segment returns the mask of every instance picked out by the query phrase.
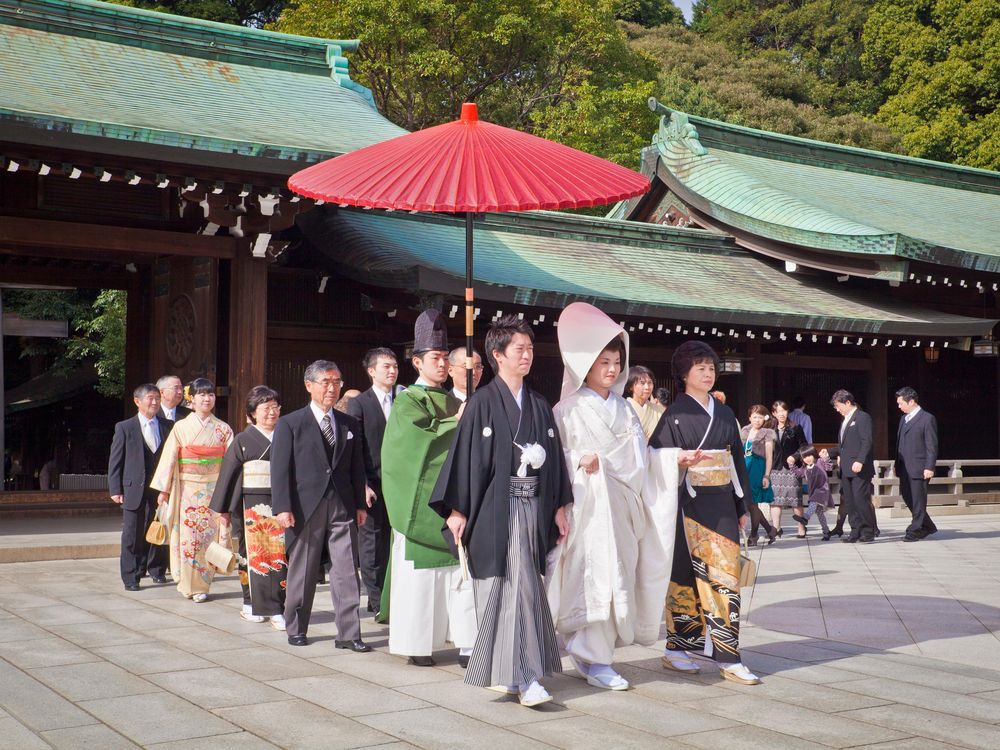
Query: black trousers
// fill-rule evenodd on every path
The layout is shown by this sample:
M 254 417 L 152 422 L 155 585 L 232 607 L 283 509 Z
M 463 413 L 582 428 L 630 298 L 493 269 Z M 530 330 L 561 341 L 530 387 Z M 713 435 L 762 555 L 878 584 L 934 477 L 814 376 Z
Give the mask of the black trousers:
M 843 496 L 847 506 L 848 517 L 851 525 L 851 534 L 852 538 L 873 539 L 877 524 L 871 500 L 872 487 L 871 480 L 867 478 L 854 476 L 842 478 Z
M 369 510 L 366 523 L 358 529 L 358 556 L 362 583 L 368 596 L 368 609 L 373 612 L 379 610 L 382 592 L 387 571 L 391 544 L 391 530 L 383 500 L 379 497 Z
M 141 578 L 146 575 L 157 578 L 164 577 L 168 566 L 168 545 L 150 545 L 145 538 L 146 532 L 155 515 L 157 491 L 148 489 L 144 494 L 142 503 L 138 509 L 132 510 L 123 507 L 123 520 L 121 540 L 120 567 L 122 582 L 127 585 L 138 584 Z
M 911 512 L 912 520 L 906 531 L 907 536 L 922 538 L 937 531 L 937 527 L 927 513 L 928 480 L 923 479 L 922 475 L 915 477 L 908 474 L 904 465 L 898 464 L 896 468 L 900 483 L 901 493 L 904 501 Z

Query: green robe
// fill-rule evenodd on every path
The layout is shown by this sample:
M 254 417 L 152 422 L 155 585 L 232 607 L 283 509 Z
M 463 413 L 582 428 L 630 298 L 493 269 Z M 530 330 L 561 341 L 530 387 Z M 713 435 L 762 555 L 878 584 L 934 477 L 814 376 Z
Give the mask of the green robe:
M 442 536 L 442 518 L 427 504 L 449 451 L 458 421 L 456 415 L 461 404 L 449 391 L 420 385 L 412 385 L 398 395 L 393 403 L 382 444 L 381 463 L 383 498 L 392 529 L 405 537 L 405 556 L 417 568 L 438 568 L 457 564 Z M 387 574 L 382 599 L 382 613 L 388 613 L 391 572 Z

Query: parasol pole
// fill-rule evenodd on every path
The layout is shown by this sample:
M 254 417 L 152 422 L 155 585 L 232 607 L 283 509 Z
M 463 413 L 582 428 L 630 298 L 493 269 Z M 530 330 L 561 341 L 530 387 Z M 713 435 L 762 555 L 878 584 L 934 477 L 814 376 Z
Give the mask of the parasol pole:
M 465 347 L 466 361 L 466 398 L 472 397 L 473 389 L 473 370 L 474 362 L 473 349 L 474 315 L 473 268 L 473 231 L 474 213 L 467 211 L 465 215 L 466 239 L 466 282 L 465 297 L 466 343 Z

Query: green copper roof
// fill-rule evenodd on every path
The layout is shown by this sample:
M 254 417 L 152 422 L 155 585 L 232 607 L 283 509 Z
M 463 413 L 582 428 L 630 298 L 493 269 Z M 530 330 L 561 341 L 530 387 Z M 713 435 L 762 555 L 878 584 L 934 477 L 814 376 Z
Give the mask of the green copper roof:
M 724 225 L 767 240 L 827 252 L 899 258 L 1000 273 L 1000 173 L 839 146 L 735 126 L 673 112 L 653 102 L 654 110 L 665 114 L 653 142 L 660 161 L 657 172 L 685 202 Z
M 376 112 L 370 91 L 351 80 L 343 52 L 357 48 L 357 42 L 306 38 L 198 20 L 87 0 L 18 0 L 16 5 L 0 0 L 0 119 L 43 129 L 225 153 L 311 161 L 359 148 L 406 133 Z
M 748 325 L 859 333 L 923 334 L 945 336 L 975 336 L 991 330 L 993 322 L 908 307 L 883 297 L 867 297 L 804 277 L 787 275 L 736 245 L 730 238 L 707 232 L 548 212 L 490 214 L 476 223 L 474 264 L 477 299 L 560 308 L 574 300 L 590 301 L 611 314 Z M 328 206 L 303 214 L 298 221 L 309 239 L 346 275 L 371 283 L 461 296 L 464 285 L 464 223 L 448 216 L 345 210 Z

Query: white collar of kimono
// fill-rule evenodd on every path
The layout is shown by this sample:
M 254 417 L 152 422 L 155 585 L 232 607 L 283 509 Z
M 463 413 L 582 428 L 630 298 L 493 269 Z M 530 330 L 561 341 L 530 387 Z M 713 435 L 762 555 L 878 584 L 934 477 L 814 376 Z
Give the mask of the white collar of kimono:
M 714 418 L 715 402 L 716 401 L 713 396 L 709 395 L 708 404 L 704 404 L 699 400 L 689 394 L 684 394 L 687 395 L 706 411 L 711 419 Z
M 615 400 L 611 398 L 611 394 L 609 394 L 607 398 L 603 397 L 593 389 L 586 385 L 583 385 L 580 390 L 586 395 L 595 398 L 601 402 L 604 408 L 611 412 L 614 412 L 616 404 Z
M 254 424 L 253 427 L 270 442 L 272 440 L 273 432 L 266 432 L 259 427 L 258 425 Z
M 629 337 L 626 331 L 596 307 L 584 302 L 575 302 L 563 309 L 558 321 L 557 333 L 560 352 L 564 366 L 564 373 L 560 398 L 564 399 L 579 390 L 592 366 L 606 345 L 619 335 L 623 337 L 626 355 L 620 375 L 610 389 L 621 397 L 628 377 Z

